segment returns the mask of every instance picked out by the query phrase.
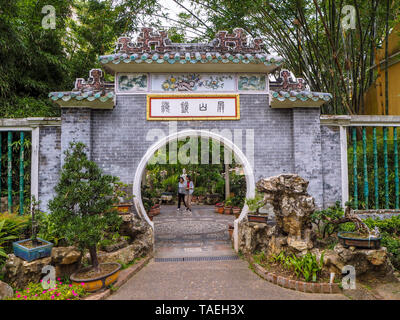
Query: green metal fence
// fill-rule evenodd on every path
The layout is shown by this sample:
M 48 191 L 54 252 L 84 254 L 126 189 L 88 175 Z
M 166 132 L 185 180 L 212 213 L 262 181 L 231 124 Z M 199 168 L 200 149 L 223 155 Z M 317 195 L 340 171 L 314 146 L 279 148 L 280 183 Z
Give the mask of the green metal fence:
M 349 145 L 348 152 L 350 195 L 354 209 L 399 209 L 399 188 L 398 141 L 397 126 L 350 126 L 348 131 Z
M 13 212 L 18 204 L 20 215 L 24 214 L 25 199 L 29 196 L 29 189 L 25 188 L 30 184 L 25 181 L 30 179 L 30 170 L 26 170 L 30 165 L 30 149 L 29 151 L 30 141 L 29 132 L 21 131 L 0 131 L 0 196 L 6 194 L 7 202 L 7 212 Z M 16 194 L 18 197 L 18 203 L 15 202 Z

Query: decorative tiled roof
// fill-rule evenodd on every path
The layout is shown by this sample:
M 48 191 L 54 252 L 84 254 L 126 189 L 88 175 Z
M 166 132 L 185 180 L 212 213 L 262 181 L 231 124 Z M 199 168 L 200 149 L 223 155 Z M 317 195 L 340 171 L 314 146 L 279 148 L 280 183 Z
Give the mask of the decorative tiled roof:
M 113 102 L 114 94 L 114 82 L 103 82 L 103 74 L 102 70 L 98 69 L 92 69 L 89 73 L 89 77 L 88 81 L 82 78 L 77 78 L 75 82 L 75 86 L 72 91 L 60 92 L 53 92 L 49 93 L 49 98 L 61 105 L 65 102 L 72 101 L 70 102 L 77 101 L 86 100 L 90 102 L 95 101 L 103 103 L 108 102 L 108 103 Z
M 332 99 L 332 95 L 329 93 L 323 93 L 307 91 L 281 91 L 277 92 L 271 90 L 271 94 L 273 98 L 275 98 L 280 101 L 288 100 L 293 101 L 299 100 L 304 101 L 310 100 L 315 101 L 321 100 L 328 101 Z
M 270 92 L 272 99 L 271 107 L 283 107 L 296 106 L 295 102 L 303 102 L 308 101 L 310 104 L 310 106 L 321 105 L 326 102 L 332 100 L 332 95 L 328 93 L 313 92 L 307 89 L 307 85 L 304 79 L 300 78 L 293 80 L 290 71 L 286 70 L 281 70 L 278 78 L 274 81 L 270 81 Z
M 110 63 L 119 64 L 121 61 L 127 63 L 155 63 L 162 64 L 166 63 L 173 64 L 220 63 L 260 63 L 269 66 L 273 64 L 278 66 L 284 61 L 281 57 L 264 53 L 262 39 L 255 39 L 249 44 L 244 30 L 239 28 L 235 29 L 233 34 L 228 34 L 227 31 L 219 31 L 212 42 L 204 44 L 180 43 L 172 43 L 168 37 L 166 31 L 154 32 L 152 28 L 143 28 L 135 42 L 127 37 L 121 37 L 118 39 L 117 46 L 115 53 L 110 55 L 100 56 L 99 61 L 104 64 Z

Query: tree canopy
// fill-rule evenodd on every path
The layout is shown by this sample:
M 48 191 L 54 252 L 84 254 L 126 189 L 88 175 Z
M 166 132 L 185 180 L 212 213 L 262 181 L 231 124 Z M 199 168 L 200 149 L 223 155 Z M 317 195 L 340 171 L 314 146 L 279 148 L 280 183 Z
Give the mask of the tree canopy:
M 87 76 L 89 70 L 100 66 L 97 59 L 98 55 L 112 53 L 117 38 L 137 31 L 142 26 L 161 26 L 164 22 L 170 26 L 169 34 L 172 41 L 177 42 L 211 40 L 219 29 L 231 31 L 236 27 L 242 27 L 252 35 L 263 38 L 269 51 L 284 56 L 285 67 L 293 71 L 296 76 L 305 78 L 313 91 L 333 93 L 334 100 L 322 109 L 324 113 L 364 113 L 364 93 L 380 74 L 374 68 L 377 49 L 384 46 L 389 32 L 395 24 L 399 23 L 400 2 L 393 0 L 352 1 L 348 3 L 342 0 L 240 0 L 173 0 L 176 9 L 168 8 L 166 2 L 154 0 L 2 0 L 0 6 L 0 117 L 53 116 L 59 115 L 59 109 L 47 99 L 50 91 L 70 90 L 73 86 L 75 78 Z M 41 22 L 45 15 L 41 10 L 46 4 L 55 7 L 56 29 L 44 29 Z M 342 23 L 349 12 L 345 7 L 349 3 L 355 11 L 354 28 L 343 28 Z

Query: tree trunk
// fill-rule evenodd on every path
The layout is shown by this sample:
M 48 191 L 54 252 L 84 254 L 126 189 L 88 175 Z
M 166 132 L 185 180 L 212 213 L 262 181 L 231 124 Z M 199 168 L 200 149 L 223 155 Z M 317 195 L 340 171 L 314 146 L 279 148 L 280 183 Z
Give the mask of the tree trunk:
M 229 168 L 229 164 L 225 164 L 225 200 L 227 200 L 230 196 L 230 185 Z
M 99 265 L 97 253 L 96 246 L 93 246 L 89 247 L 89 250 L 91 261 L 92 266 L 95 271 L 99 271 Z

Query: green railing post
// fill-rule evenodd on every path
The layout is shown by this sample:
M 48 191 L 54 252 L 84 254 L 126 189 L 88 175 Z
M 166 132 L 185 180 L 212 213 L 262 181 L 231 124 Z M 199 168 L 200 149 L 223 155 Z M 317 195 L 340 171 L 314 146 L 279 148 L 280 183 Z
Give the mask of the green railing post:
M 368 177 L 367 158 L 367 142 L 366 131 L 366 127 L 363 127 L 362 130 L 363 151 L 363 161 L 364 181 L 364 195 L 365 205 L 365 209 L 369 209 L 368 200 L 369 194 Z
M 0 130 L 0 197 L 1 199 L 2 191 L 2 184 L 1 180 L 2 164 L 2 160 L 1 162 L 2 158 L 2 133 Z
M 8 186 L 8 212 L 11 213 L 12 211 L 12 133 L 10 130 L 8 133 L 8 178 L 7 182 Z
M 395 180 L 395 209 L 399 209 L 399 181 L 398 162 L 398 154 L 397 135 L 397 127 L 394 127 L 393 130 L 393 138 L 394 156 L 394 160 Z
M 387 143 L 388 129 L 387 127 L 383 127 L 383 138 L 384 166 L 384 171 L 385 195 L 385 209 L 389 209 L 389 193 L 388 174 L 388 156 Z
M 353 174 L 354 192 L 354 196 L 353 194 L 354 200 L 354 205 L 353 209 L 358 209 L 358 189 L 357 170 L 357 140 L 356 127 L 352 127 L 352 131 L 353 151 Z
M 379 209 L 379 187 L 378 168 L 378 161 L 377 142 L 376 131 L 376 127 L 373 127 L 373 147 L 374 175 L 374 187 L 375 205 L 375 209 Z
M 19 198 L 20 211 L 20 215 L 24 215 L 24 132 L 21 132 L 20 135 L 20 168 L 19 175 L 20 179 L 19 184 L 20 189 L 19 192 L 20 200 Z

